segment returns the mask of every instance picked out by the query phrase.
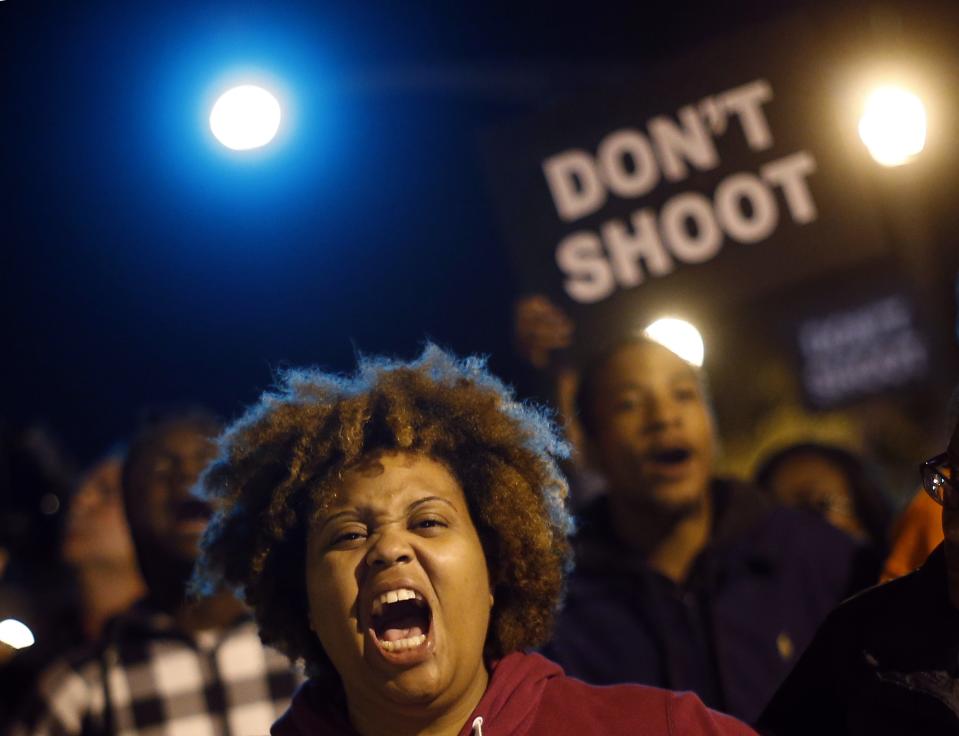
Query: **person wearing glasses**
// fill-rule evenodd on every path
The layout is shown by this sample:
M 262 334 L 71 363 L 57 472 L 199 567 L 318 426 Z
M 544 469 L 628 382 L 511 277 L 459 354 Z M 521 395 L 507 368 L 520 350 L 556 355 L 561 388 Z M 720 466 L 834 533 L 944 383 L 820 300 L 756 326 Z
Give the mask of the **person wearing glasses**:
M 759 731 L 778 736 L 797 734 L 870 734 L 921 734 L 928 736 L 959 733 L 959 416 L 946 451 L 921 464 L 923 488 L 940 507 L 944 539 L 917 571 L 870 589 L 845 602 L 830 615 L 801 659 L 760 717 Z M 957 406 L 958 391 L 951 405 Z

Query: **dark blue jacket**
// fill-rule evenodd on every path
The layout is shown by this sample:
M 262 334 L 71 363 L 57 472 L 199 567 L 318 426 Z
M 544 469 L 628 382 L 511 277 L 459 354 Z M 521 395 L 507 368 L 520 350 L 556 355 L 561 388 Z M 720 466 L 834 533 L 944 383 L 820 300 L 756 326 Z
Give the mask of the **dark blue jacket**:
M 944 551 L 941 544 L 918 571 L 871 589 L 847 601 L 827 618 L 816 637 L 759 720 L 762 732 L 782 736 L 879 736 L 909 734 L 932 736 L 959 735 L 959 611 L 950 604 Z
M 861 570 L 860 549 L 850 538 L 811 515 L 772 505 L 755 488 L 719 479 L 712 486 L 716 522 L 710 542 L 697 559 L 686 582 L 681 586 L 653 571 L 619 544 L 610 526 L 606 498 L 599 499 L 582 514 L 575 543 L 577 560 L 553 639 L 544 651 L 571 675 L 595 684 L 633 682 L 698 693 L 707 705 L 753 722 L 811 639 L 828 612 L 850 593 Z

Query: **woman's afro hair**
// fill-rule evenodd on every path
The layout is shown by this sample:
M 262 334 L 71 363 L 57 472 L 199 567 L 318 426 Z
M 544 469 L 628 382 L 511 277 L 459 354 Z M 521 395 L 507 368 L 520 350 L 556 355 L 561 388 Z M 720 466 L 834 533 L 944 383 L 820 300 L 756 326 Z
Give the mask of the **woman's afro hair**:
M 344 471 L 381 452 L 415 452 L 442 462 L 460 483 L 484 549 L 495 600 L 485 647 L 486 658 L 494 659 L 521 648 L 539 646 L 548 638 L 570 564 L 571 519 L 565 505 L 569 489 L 556 463 L 569 452 L 542 409 L 516 401 L 511 390 L 488 372 L 483 359 L 459 359 L 431 344 L 418 359 L 406 363 L 380 358 L 360 358 L 356 374 L 347 378 L 313 370 L 290 370 L 280 374 L 278 384 L 221 434 L 218 458 L 206 469 L 199 488 L 217 510 L 203 537 L 193 588 L 207 593 L 226 583 L 253 609 L 263 641 L 280 649 L 294 661 L 302 659 L 312 676 L 332 676 L 332 666 L 310 626 L 306 582 L 306 542 L 309 525 L 331 500 Z

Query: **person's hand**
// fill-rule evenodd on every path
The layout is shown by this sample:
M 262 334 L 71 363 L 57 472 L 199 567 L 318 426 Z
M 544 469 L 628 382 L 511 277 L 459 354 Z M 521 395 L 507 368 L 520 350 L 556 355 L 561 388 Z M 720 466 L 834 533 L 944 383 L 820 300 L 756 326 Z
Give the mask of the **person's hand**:
M 572 344 L 575 325 L 563 310 L 543 295 L 535 294 L 522 297 L 516 303 L 514 309 L 514 333 L 516 348 L 520 356 L 536 369 L 542 370 L 548 367 L 551 353 L 556 350 L 568 348 Z

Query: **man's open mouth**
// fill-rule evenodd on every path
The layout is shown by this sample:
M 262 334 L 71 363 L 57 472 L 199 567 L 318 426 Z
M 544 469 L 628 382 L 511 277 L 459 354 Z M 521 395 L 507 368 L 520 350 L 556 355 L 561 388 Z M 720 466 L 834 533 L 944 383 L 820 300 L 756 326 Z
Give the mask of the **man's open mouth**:
M 692 454 L 687 448 L 681 447 L 672 447 L 668 448 L 661 448 L 654 452 L 650 453 L 649 457 L 654 463 L 668 466 L 681 464 L 691 458 Z
M 389 653 L 411 652 L 426 646 L 430 631 L 431 619 L 431 610 L 429 605 L 421 594 L 409 588 L 397 588 L 377 595 L 372 602 L 370 626 L 375 641 L 382 650 Z

